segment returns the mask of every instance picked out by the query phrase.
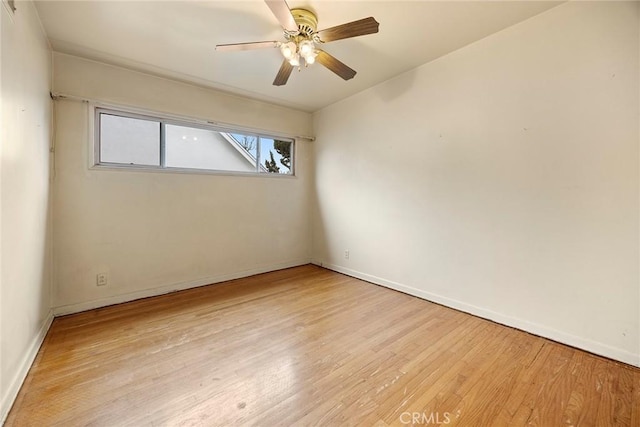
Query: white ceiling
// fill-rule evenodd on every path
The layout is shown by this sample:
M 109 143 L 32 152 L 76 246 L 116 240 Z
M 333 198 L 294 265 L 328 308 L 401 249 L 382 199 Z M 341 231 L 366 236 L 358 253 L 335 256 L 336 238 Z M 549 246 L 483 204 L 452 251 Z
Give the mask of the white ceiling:
M 373 15 L 380 24 L 380 33 L 328 43 L 322 48 L 359 72 L 353 80 L 345 81 L 318 64 L 293 72 L 286 86 L 274 87 L 272 82 L 282 62 L 278 49 L 231 52 L 216 52 L 213 47 L 217 44 L 272 40 L 282 40 L 282 30 L 266 4 L 260 0 L 215 1 L 56 1 L 37 1 L 37 9 L 54 50 L 199 84 L 308 111 L 314 111 L 496 32 L 559 4 L 550 1 L 463 1 L 289 0 L 289 6 L 307 8 L 318 13 L 319 30 Z

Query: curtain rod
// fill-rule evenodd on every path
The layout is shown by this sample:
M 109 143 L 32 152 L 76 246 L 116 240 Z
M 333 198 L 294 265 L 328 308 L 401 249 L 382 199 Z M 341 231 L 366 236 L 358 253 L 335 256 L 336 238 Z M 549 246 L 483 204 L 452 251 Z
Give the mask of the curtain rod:
M 108 101 L 104 101 L 83 97 L 54 92 L 50 92 L 51 99 L 56 100 L 68 100 L 94 104 L 114 108 L 123 108 L 132 110 L 150 115 L 158 114 L 172 118 L 185 121 L 197 121 L 230 130 L 243 131 L 266 134 L 270 136 L 278 136 L 306 140 L 311 142 L 315 141 L 315 137 L 311 136 L 298 135 L 283 133 L 257 128 L 244 126 L 223 122 L 206 119 L 189 117 L 163 112 L 156 112 L 135 106 L 124 104 L 112 103 Z

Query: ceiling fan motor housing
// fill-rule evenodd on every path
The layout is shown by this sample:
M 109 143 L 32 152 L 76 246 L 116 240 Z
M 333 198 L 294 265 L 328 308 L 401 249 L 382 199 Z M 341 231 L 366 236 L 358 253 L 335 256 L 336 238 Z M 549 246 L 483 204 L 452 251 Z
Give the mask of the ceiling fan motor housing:
M 308 10 L 304 9 L 292 9 L 291 13 L 298 27 L 299 34 L 305 36 L 303 37 L 309 38 L 316 32 L 317 28 L 317 19 L 316 15 L 312 12 Z

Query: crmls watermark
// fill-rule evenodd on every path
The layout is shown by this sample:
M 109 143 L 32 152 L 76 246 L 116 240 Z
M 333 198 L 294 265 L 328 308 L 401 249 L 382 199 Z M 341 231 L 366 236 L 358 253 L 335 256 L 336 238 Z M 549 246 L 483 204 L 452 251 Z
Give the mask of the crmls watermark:
M 400 416 L 400 422 L 404 424 L 425 425 L 448 425 L 451 421 L 450 412 L 445 412 L 441 413 L 437 412 L 425 413 L 427 412 L 403 412 Z

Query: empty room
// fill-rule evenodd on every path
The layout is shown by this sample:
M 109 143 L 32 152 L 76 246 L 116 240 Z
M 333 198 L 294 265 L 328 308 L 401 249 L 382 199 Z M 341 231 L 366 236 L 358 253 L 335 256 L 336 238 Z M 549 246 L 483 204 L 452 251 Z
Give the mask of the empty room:
M 0 425 L 11 426 L 524 426 L 640 426 L 640 1 L 413 1 L 369 0 L 116 1 L 0 0 Z

